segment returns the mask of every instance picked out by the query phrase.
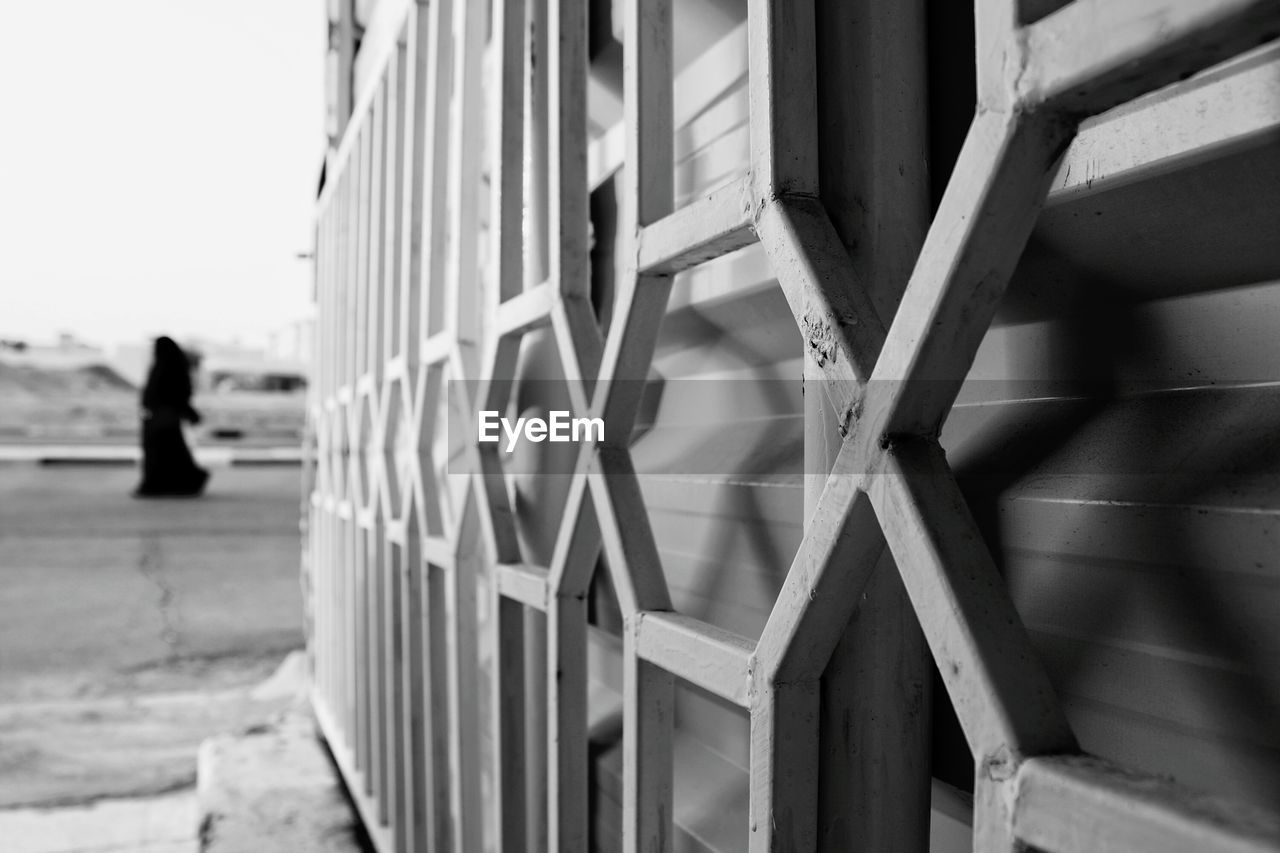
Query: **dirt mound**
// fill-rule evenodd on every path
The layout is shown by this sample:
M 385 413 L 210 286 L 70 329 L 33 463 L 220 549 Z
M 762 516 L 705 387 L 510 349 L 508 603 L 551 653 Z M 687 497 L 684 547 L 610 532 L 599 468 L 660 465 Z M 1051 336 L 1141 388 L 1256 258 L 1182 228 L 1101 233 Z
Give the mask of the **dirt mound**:
M 21 364 L 7 364 L 0 361 L 0 399 L 13 398 L 35 398 L 73 396 L 88 394 L 132 392 L 136 387 L 108 365 L 99 364 L 70 369 L 53 369 Z
M 138 389 L 108 365 L 99 364 L 70 369 L 52 369 L 0 361 L 0 442 L 17 439 L 51 442 L 136 442 L 138 430 Z M 302 439 L 305 421 L 305 397 L 302 393 L 280 394 L 248 392 L 200 393 L 192 401 L 204 418 L 198 433 L 202 441 L 265 445 L 297 445 Z
M 105 389 L 125 391 L 131 392 L 137 390 L 135 385 L 121 375 L 113 368 L 103 363 L 82 368 L 78 371 L 94 389 Z

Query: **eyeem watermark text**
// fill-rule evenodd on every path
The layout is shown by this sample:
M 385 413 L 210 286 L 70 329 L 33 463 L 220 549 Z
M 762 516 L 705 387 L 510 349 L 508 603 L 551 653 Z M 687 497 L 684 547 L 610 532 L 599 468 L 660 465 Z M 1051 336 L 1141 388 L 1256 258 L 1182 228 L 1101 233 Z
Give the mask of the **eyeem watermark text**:
M 478 441 L 486 443 L 498 443 L 503 433 L 506 437 L 505 452 L 510 453 L 522 438 L 535 443 L 544 441 L 559 442 L 604 441 L 604 423 L 602 418 L 571 418 L 568 411 L 552 410 L 548 419 L 519 417 L 513 422 L 496 411 L 487 410 L 479 412 L 478 427 Z

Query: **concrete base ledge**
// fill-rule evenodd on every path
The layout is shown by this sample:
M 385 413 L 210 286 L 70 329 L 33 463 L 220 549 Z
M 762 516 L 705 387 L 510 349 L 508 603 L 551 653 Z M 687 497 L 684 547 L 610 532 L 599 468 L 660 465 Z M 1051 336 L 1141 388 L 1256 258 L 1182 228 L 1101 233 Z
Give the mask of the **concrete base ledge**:
M 316 853 L 353 853 L 368 850 L 362 828 L 329 756 L 318 737 L 314 718 L 308 709 L 300 705 L 268 722 L 236 735 L 224 735 L 206 740 L 198 750 L 197 797 L 200 822 L 200 852 L 205 853 L 294 853 L 307 850 Z

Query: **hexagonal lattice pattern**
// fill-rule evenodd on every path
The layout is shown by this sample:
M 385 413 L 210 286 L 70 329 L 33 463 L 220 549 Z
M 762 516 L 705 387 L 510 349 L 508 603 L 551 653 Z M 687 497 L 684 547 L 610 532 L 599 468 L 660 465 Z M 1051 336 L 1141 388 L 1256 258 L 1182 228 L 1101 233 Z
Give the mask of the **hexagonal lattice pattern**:
M 332 166 L 317 229 L 318 366 L 311 414 L 318 450 L 309 550 L 318 710 L 330 739 L 356 744 L 335 752 L 356 793 L 386 822 L 374 839 L 385 850 L 444 843 L 477 850 L 481 833 L 477 691 L 489 688 L 497 733 L 499 830 L 519 836 L 525 823 L 523 607 L 546 612 L 548 661 L 547 815 L 550 850 L 580 850 L 587 844 L 586 591 L 601 548 L 624 620 L 624 838 L 627 849 L 671 849 L 673 680 L 681 677 L 750 712 L 752 850 L 817 849 L 818 680 L 884 547 L 891 551 L 976 760 L 974 846 L 981 850 L 1104 848 L 1121 836 L 1155 848 L 1172 819 L 1195 821 L 1204 849 L 1223 849 L 1254 830 L 1219 811 L 1179 815 L 1177 790 L 1082 757 L 947 464 L 936 438 L 1036 219 L 1050 169 L 1081 119 L 1242 49 L 1260 25 L 1276 25 L 1275 4 L 1153 0 L 1111 5 L 1076 0 L 1030 24 L 1009 0 L 978 1 L 979 106 L 963 150 L 895 316 L 880 317 L 823 204 L 817 166 L 813 3 L 750 0 L 750 169 L 747 175 L 676 211 L 673 205 L 671 4 L 654 0 L 626 2 L 627 169 L 621 194 L 628 265 L 604 339 L 592 311 L 588 283 L 585 90 L 586 4 L 551 2 L 547 66 L 555 69 L 544 114 L 523 116 L 522 76 L 529 71 L 522 4 L 452 2 L 408 8 L 397 51 L 355 116 Z M 756 241 L 764 248 L 839 418 L 842 448 L 761 637 L 757 643 L 674 612 L 627 444 L 675 273 Z M 452 436 L 479 408 L 506 410 L 525 333 L 549 328 L 574 414 L 604 418 L 605 440 L 579 448 L 550 563 L 536 566 L 520 546 L 510 475 L 494 446 Z M 524 131 L 548 124 L 550 263 L 545 282 L 524 287 Z M 479 682 L 473 526 L 482 533 L 493 590 L 490 682 Z M 395 346 L 379 378 L 356 374 L 373 330 L 396 327 Z M 479 140 L 484 109 L 492 109 L 487 243 L 481 240 Z M 1088 841 L 1062 830 L 1058 813 L 1077 805 L 1097 819 Z M 481 92 L 481 58 L 489 31 L 497 49 L 488 92 Z M 480 245 L 496 299 L 477 305 Z M 1143 813 L 1097 805 L 1108 798 L 1148 803 Z M 357 527 L 388 547 L 362 551 Z
M 379 484 L 377 480 L 381 449 L 379 431 L 380 418 L 378 412 L 376 393 L 369 383 L 363 383 L 357 394 L 352 429 L 352 453 L 351 490 L 352 498 L 361 513 L 377 512 L 381 500 Z
M 420 443 L 411 388 L 412 379 L 406 367 L 389 371 L 385 381 L 379 424 L 381 463 L 379 485 L 382 510 L 388 521 L 399 522 L 405 518 L 417 473 Z

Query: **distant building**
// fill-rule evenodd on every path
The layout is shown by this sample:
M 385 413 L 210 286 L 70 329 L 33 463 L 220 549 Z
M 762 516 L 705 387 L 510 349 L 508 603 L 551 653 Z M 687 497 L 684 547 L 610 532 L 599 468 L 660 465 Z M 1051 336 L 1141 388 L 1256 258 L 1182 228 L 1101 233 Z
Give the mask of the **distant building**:
M 82 341 L 72 333 L 60 333 L 57 341 L 51 344 L 30 342 L 18 339 L 0 340 L 0 361 L 48 369 L 68 370 L 102 364 L 108 361 L 106 351 L 100 346 Z
M 205 359 L 200 366 L 199 389 L 216 393 L 241 392 L 253 392 L 290 393 L 305 390 L 307 384 L 306 367 L 298 362 L 260 358 L 232 358 L 217 356 Z

